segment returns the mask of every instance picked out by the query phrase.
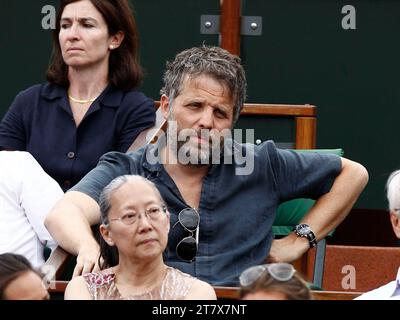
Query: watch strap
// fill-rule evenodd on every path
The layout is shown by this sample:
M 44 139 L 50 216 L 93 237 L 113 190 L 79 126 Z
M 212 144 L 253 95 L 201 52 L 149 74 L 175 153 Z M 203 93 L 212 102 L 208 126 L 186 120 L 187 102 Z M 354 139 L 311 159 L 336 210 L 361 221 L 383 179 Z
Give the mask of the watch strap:
M 309 225 L 305 224 L 299 224 L 294 227 L 293 230 L 296 234 L 297 236 L 302 237 L 306 237 L 309 242 L 310 249 L 317 246 L 317 240 L 315 235 Z M 300 230 L 306 228 L 308 229 L 306 233 L 301 233 Z

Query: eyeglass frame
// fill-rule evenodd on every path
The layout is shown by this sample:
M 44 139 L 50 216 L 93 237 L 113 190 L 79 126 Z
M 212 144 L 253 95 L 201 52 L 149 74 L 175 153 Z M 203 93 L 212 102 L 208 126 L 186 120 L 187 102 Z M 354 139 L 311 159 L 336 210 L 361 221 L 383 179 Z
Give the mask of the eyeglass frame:
M 189 207 L 188 207 L 181 210 L 178 215 L 178 221 L 174 224 L 172 228 L 174 228 L 178 223 L 183 227 L 185 231 L 190 233 L 190 236 L 184 237 L 184 238 L 180 240 L 176 246 L 175 250 L 178 258 L 186 262 L 191 262 L 195 261 L 196 255 L 198 250 L 199 238 L 200 217 L 200 215 L 195 208 Z M 191 260 L 185 259 L 184 259 L 178 254 L 177 250 L 179 245 L 186 239 L 191 239 L 189 238 L 194 238 L 196 245 L 196 253 L 192 259 Z M 197 226 L 193 231 L 187 228 L 181 221 L 180 217 L 181 213 L 186 210 L 192 210 L 196 213 L 198 217 L 198 221 Z M 196 237 L 194 237 L 194 233 L 196 233 Z
M 247 287 L 252 285 L 257 281 L 267 272 L 274 279 L 281 282 L 286 282 L 292 279 L 296 272 L 297 272 L 295 268 L 290 263 L 282 262 L 278 262 L 276 263 L 272 263 L 260 265 L 253 266 L 246 269 L 240 274 L 239 278 L 239 282 L 242 287 Z M 280 277 L 275 273 L 277 272 L 271 271 L 274 267 L 278 266 L 279 268 L 279 265 L 287 267 L 290 272 L 287 277 Z M 244 278 L 245 274 L 258 269 L 262 269 L 260 273 L 250 281 L 245 282 Z
M 156 221 L 152 218 L 151 218 L 148 212 L 149 210 L 154 209 L 154 207 L 150 207 L 152 208 L 147 209 L 143 212 L 143 211 L 137 212 L 137 219 L 130 223 L 126 223 L 123 219 L 128 215 L 132 213 L 130 213 L 124 214 L 124 215 L 118 218 L 109 219 L 109 223 L 108 224 L 113 221 L 119 221 L 123 224 L 127 226 L 132 225 L 139 220 L 142 215 L 142 213 L 144 213 L 144 214 L 148 220 L 152 221 Z M 159 204 L 161 205 L 155 205 L 161 209 L 161 213 L 166 213 L 167 211 L 167 207 L 163 204 Z

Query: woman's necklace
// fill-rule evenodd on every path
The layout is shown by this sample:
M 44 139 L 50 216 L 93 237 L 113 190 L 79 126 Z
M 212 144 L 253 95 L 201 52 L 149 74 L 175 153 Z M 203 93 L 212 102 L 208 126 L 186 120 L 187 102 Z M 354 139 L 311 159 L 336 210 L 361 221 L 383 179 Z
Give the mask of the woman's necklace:
M 77 99 L 73 97 L 68 93 L 68 96 L 70 100 L 79 104 L 85 104 L 94 102 L 98 97 L 98 96 L 95 97 L 87 100 L 83 100 Z

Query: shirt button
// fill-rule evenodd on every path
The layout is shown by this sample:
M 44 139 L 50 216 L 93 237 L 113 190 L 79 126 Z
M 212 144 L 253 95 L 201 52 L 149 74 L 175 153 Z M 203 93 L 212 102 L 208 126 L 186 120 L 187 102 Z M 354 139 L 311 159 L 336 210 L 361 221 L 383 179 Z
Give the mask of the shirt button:
M 74 159 L 75 157 L 75 153 L 73 152 L 69 152 L 67 155 L 68 158 L 70 159 Z

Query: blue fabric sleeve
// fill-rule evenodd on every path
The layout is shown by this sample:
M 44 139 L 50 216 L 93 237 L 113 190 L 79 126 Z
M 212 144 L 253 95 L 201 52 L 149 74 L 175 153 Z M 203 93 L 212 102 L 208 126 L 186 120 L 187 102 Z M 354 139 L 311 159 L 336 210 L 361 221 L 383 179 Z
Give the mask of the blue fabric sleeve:
M 126 120 L 122 128 L 118 137 L 116 137 L 116 151 L 122 152 L 126 152 L 132 144 L 138 135 L 144 130 L 153 126 L 155 122 L 155 109 L 154 102 L 140 93 L 136 92 L 136 94 L 134 97 L 130 97 L 128 94 L 123 104 L 129 103 L 129 110 L 126 115 Z M 137 101 L 139 96 L 139 104 Z M 134 98 L 137 102 L 135 104 Z
M 8 111 L 5 115 L 0 124 L 0 149 L 7 149 L 25 151 L 26 149 L 26 130 L 24 124 L 24 112 L 26 112 L 29 107 L 29 103 L 27 103 L 26 98 L 23 91 L 16 96 L 13 102 Z
M 80 182 L 68 191 L 78 191 L 86 194 L 98 202 L 100 195 L 106 185 L 107 186 L 114 178 L 127 174 L 134 174 L 135 170 L 129 158 L 126 154 L 118 152 L 109 152 L 102 156 L 99 161 L 98 165 L 82 178 Z
M 273 143 L 268 144 L 268 153 L 271 158 L 273 174 L 281 202 L 295 198 L 305 198 L 316 199 L 328 192 L 329 192 L 337 176 L 341 171 L 342 167 L 341 158 L 335 154 L 307 153 L 300 153 L 290 150 L 277 149 Z

